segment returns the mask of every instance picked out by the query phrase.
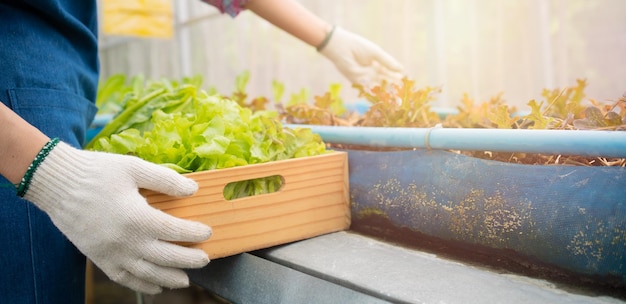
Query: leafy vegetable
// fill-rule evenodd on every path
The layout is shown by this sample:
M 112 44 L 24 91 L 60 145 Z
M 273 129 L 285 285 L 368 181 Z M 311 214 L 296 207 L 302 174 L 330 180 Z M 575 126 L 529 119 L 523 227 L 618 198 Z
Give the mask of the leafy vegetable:
M 616 112 L 610 111 L 605 114 L 598 108 L 594 107 L 587 107 L 584 112 L 585 117 L 581 119 L 574 120 L 573 123 L 574 126 L 579 129 L 601 129 L 610 128 L 612 129 L 626 124 L 626 116 L 624 119 L 618 114 Z
M 414 81 L 404 78 L 400 85 L 393 85 L 393 89 L 387 89 L 387 85 L 385 81 L 379 86 L 372 88 L 369 92 L 359 85 L 353 85 L 360 92 L 359 96 L 364 97 L 372 104 L 369 109 L 365 114 L 362 121 L 362 126 L 398 127 L 400 126 L 407 127 L 420 127 L 433 126 L 439 122 L 439 116 L 434 112 L 430 110 L 429 102 L 434 99 L 434 94 L 441 91 L 439 89 L 430 87 L 414 90 Z
M 558 117 L 562 118 L 572 114 L 574 118 L 581 118 L 584 114 L 585 106 L 582 104 L 585 96 L 584 90 L 587 85 L 586 81 L 578 78 L 576 86 L 568 87 L 561 89 L 554 89 L 552 90 L 544 89 L 542 94 L 550 103 L 545 110 L 545 116 Z
M 545 100 L 531 100 L 527 103 L 529 110 L 526 114 L 521 116 L 515 107 L 511 107 L 506 104 L 501 93 L 482 103 L 477 103 L 464 93 L 456 113 L 442 115 L 432 110 L 429 104 L 434 100 L 440 89 L 429 87 L 414 89 L 414 81 L 404 78 L 400 84 L 390 85 L 384 82 L 377 86 L 367 89 L 358 85 L 353 86 L 359 91 L 359 95 L 371 104 L 367 112 L 361 116 L 353 113 L 336 114 L 328 103 L 318 103 L 330 93 L 315 98 L 315 103 L 302 103 L 296 107 L 288 108 L 283 113 L 284 121 L 304 124 L 391 127 L 414 127 L 423 128 L 432 127 L 440 123 L 445 128 L 480 128 L 561 129 L 566 130 L 581 129 L 626 130 L 626 94 L 613 105 L 602 105 L 590 99 L 591 106 L 584 105 L 586 80 L 577 80 L 576 85 L 560 89 L 544 90 L 541 95 Z M 626 166 L 626 159 L 585 158 L 576 156 L 542 155 L 527 153 L 499 153 L 488 151 L 455 151 L 474 157 L 526 164 L 560 164 L 614 166 Z M 332 145 L 336 147 L 354 149 L 368 149 L 368 147 L 361 147 L 341 145 Z
M 121 73 L 110 77 L 105 81 L 100 84 L 98 90 L 96 98 L 96 105 L 99 110 L 99 114 L 115 114 L 122 110 L 123 104 L 126 100 L 125 96 L 133 91 L 134 85 L 139 82 L 143 83 L 143 76 L 135 76 L 130 80 L 131 84 L 127 84 L 127 77 Z
M 465 93 L 461 101 L 461 106 L 457 107 L 458 113 L 446 116 L 443 124 L 447 127 L 468 128 L 502 128 L 509 129 L 517 126 L 518 117 L 514 114 L 517 108 L 506 105 L 501 93 L 491 97 L 489 101 L 476 105 L 472 99 Z
M 533 122 L 529 125 L 531 129 L 547 129 L 554 122 L 554 118 L 550 117 L 544 116 L 542 110 L 543 102 L 538 104 L 535 100 L 530 100 L 528 105 L 531 109 L 531 113 L 524 117 L 525 121 Z
M 101 151 L 134 155 L 146 160 L 169 167 L 181 173 L 218 169 L 299 157 L 318 155 L 326 152 L 326 148 L 319 135 L 306 128 L 296 129 L 283 128 L 276 112 L 266 111 L 253 111 L 232 100 L 216 95 L 211 95 L 198 88 L 198 81 L 185 81 L 179 83 L 164 80 L 159 82 L 152 83 L 139 94 L 130 94 L 124 108 L 86 148 Z M 269 189 L 277 189 L 281 182 L 279 176 L 269 179 L 245 181 L 232 184 L 225 191 L 226 199 L 263 193 Z

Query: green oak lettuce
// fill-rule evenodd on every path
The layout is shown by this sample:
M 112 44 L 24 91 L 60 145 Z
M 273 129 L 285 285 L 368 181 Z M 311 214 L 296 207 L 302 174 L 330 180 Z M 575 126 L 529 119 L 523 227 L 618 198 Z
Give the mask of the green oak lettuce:
M 169 167 L 181 173 L 185 173 L 233 167 L 322 154 L 326 152 L 325 144 L 319 135 L 306 128 L 291 129 L 283 127 L 275 111 L 259 111 L 253 112 L 248 108 L 239 106 L 236 102 L 218 95 L 211 95 L 199 88 L 197 83 L 176 83 L 162 81 L 154 83 L 135 94 L 128 94 L 123 108 L 85 148 L 93 150 L 137 156 L 148 161 Z M 280 177 L 276 176 L 231 184 L 225 190 L 226 199 L 275 191 L 280 185 Z

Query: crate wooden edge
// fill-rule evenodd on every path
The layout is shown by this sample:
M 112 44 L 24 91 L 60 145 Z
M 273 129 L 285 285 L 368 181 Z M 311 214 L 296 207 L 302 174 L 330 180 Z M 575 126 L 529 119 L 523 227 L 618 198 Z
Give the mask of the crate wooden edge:
M 236 254 L 260 249 L 306 239 L 325 234 L 349 229 L 351 222 L 351 216 L 349 194 L 348 153 L 341 151 L 331 151 L 321 155 L 289 159 L 237 167 L 209 171 L 189 173 L 184 175 L 200 182 L 206 179 L 226 177 L 239 181 L 243 175 L 248 179 L 266 176 L 270 173 L 289 168 L 297 167 L 308 168 L 317 164 L 324 164 L 328 162 L 337 162 L 337 166 L 341 166 L 342 191 L 336 195 L 341 197 L 339 203 L 327 207 L 329 208 L 341 205 L 342 214 L 334 214 L 333 218 L 325 219 L 317 223 L 304 223 L 299 227 L 287 227 L 291 231 L 283 232 L 278 238 L 257 238 L 253 235 L 244 235 L 235 239 L 244 240 L 236 248 L 230 247 L 216 249 L 212 247 L 212 241 L 215 237 L 215 228 L 213 237 L 203 242 L 184 245 L 205 250 L 211 259 L 215 259 L 230 256 Z M 177 198 L 149 190 L 141 190 L 150 204 L 158 208 L 160 202 L 171 200 L 183 202 L 196 196 Z M 233 200 L 256 200 L 256 196 Z M 227 182 L 222 181 L 220 185 L 226 186 Z M 271 193 L 265 195 L 281 195 L 277 193 Z M 190 219 L 194 218 L 184 216 L 180 218 Z M 168 214 L 169 209 L 161 209 Z

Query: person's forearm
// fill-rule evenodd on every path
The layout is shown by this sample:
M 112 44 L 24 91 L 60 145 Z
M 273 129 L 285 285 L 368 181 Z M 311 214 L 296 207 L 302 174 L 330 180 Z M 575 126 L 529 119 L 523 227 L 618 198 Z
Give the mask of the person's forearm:
M 314 47 L 316 47 L 320 45 L 332 27 L 331 25 L 311 12 L 296 1 L 292 0 L 251 0 L 246 4 L 245 8 L 249 10 L 300 40 Z
M 0 105 L 0 174 L 9 180 L 11 183 L 18 184 L 37 154 L 49 139 L 47 136 L 31 125 L 16 114 L 2 103 Z

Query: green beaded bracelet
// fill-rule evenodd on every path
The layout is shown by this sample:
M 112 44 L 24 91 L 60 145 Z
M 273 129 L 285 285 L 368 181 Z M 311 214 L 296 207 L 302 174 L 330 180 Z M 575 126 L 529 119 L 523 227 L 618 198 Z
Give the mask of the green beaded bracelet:
M 58 138 L 54 138 L 45 144 L 36 156 L 33 161 L 29 166 L 24 176 L 17 187 L 17 196 L 23 197 L 26 193 L 30 185 L 33 176 L 35 172 L 39 166 L 48 155 L 51 151 L 60 141 Z
M 324 39 L 317 48 L 316 48 L 318 52 L 320 51 L 327 45 L 331 38 L 337 26 L 333 25 L 331 30 L 326 36 Z

